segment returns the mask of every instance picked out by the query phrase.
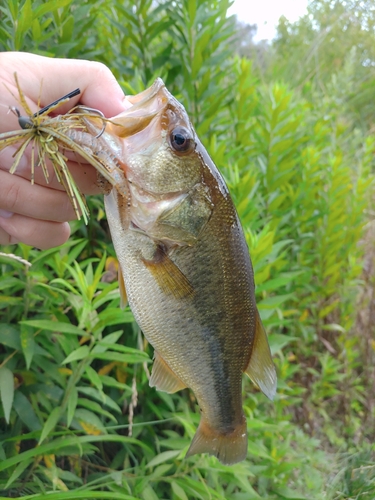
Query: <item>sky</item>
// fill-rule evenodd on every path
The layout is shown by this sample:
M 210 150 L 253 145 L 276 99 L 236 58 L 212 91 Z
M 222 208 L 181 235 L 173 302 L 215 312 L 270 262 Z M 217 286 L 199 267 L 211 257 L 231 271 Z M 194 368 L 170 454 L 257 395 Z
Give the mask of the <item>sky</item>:
M 239 20 L 246 23 L 258 25 L 258 32 L 255 38 L 256 41 L 267 39 L 271 40 L 276 34 L 276 26 L 280 17 L 284 15 L 289 21 L 294 22 L 307 12 L 307 0 L 235 0 L 228 12 L 228 15 L 236 14 Z

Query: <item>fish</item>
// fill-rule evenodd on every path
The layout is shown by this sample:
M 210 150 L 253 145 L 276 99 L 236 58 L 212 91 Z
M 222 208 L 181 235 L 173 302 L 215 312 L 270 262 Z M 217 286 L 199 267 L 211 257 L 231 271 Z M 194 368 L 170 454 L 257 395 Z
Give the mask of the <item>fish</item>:
M 242 400 L 242 378 L 244 372 L 271 401 L 276 393 L 277 377 L 265 330 L 256 306 L 254 276 L 250 255 L 238 215 L 224 180 L 197 136 L 184 107 L 167 89 L 160 78 L 151 87 L 135 96 L 128 97 L 131 107 L 107 123 L 105 132 L 100 139 L 113 153 L 115 164 L 111 170 L 123 175 L 123 183 L 113 182 L 105 197 L 105 209 L 114 246 L 119 262 L 119 280 L 122 305 L 129 304 L 135 319 L 154 351 L 154 361 L 149 385 L 170 394 L 185 388 L 192 389 L 201 411 L 200 423 L 187 452 L 187 457 L 200 453 L 207 453 L 216 457 L 224 464 L 231 465 L 246 459 L 248 442 L 246 421 Z
M 254 275 L 249 252 L 239 218 L 225 182 L 197 135 L 182 104 L 168 91 L 161 79 L 157 79 L 151 87 L 136 95 L 127 97 L 127 110 L 112 119 L 105 119 L 98 110 L 77 106 L 66 115 L 48 118 L 48 111 L 68 96 L 46 107 L 47 112 L 24 118 L 31 127 L 30 131 L 13 132 L 0 135 L 0 149 L 18 140 L 24 140 L 12 169 L 16 170 L 20 156 L 33 135 L 43 133 L 54 146 L 53 152 L 60 146 L 81 155 L 97 169 L 111 235 L 119 263 L 118 270 L 121 307 L 130 306 L 136 321 L 154 350 L 154 361 L 149 386 L 171 394 L 188 387 L 193 391 L 201 412 L 200 423 L 187 452 L 187 457 L 200 453 L 209 453 L 228 466 L 246 459 L 248 442 L 247 428 L 242 399 L 242 380 L 244 372 L 271 401 L 276 394 L 277 378 L 266 334 L 256 305 Z M 60 155 L 53 166 L 62 171 L 72 187 L 72 203 L 80 199 L 74 188 L 64 156 Z M 43 156 L 46 152 L 42 149 L 39 161 L 43 167 Z M 24 101 L 17 81 L 21 102 Z

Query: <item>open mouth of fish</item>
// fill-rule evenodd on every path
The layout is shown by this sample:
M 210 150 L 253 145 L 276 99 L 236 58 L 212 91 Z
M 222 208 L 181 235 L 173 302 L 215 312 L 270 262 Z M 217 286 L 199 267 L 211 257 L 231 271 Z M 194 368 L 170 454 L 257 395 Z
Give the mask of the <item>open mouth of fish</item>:
M 151 87 L 137 95 L 126 97 L 126 102 L 129 107 L 126 111 L 111 119 L 106 128 L 106 133 L 122 139 L 124 157 L 126 158 L 134 154 L 149 156 L 160 147 L 161 142 L 167 141 L 177 155 L 187 155 L 195 149 L 195 134 L 191 126 L 185 110 L 177 100 L 167 90 L 162 80 L 158 78 Z M 137 177 L 135 173 L 127 168 L 125 163 L 124 170 L 126 175 L 130 182 L 136 183 Z M 168 192 L 173 191 L 173 186 L 168 185 Z

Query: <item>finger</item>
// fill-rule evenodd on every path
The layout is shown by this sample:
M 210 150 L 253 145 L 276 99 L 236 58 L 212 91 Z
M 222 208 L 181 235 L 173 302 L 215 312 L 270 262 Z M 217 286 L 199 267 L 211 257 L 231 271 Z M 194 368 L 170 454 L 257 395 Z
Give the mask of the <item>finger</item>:
M 77 161 L 68 161 L 67 165 L 78 187 L 82 193 L 90 195 L 95 194 L 100 194 L 101 191 L 97 184 L 97 173 L 95 169 L 86 163 L 81 163 L 77 155 Z M 55 190 L 64 191 L 64 188 L 57 178 L 53 167 L 50 161 L 46 157 L 46 162 L 48 169 L 48 182 L 46 181 L 43 170 L 40 166 L 35 166 L 34 171 L 34 183 L 43 186 L 47 186 Z M 15 174 L 25 179 L 31 179 L 31 160 L 32 150 L 28 147 L 18 163 Z M 14 161 L 14 155 L 17 150 L 17 146 L 9 146 L 0 152 L 0 170 L 9 171 Z M 35 158 L 35 165 L 38 163 L 37 158 Z
M 19 243 L 20 241 L 15 238 L 14 238 L 8 234 L 5 230 L 0 227 L 0 245 L 4 245 L 15 244 Z
M 41 107 L 45 106 L 69 92 L 79 87 L 81 91 L 80 95 L 73 98 L 67 103 L 61 106 L 60 113 L 65 113 L 79 102 L 87 106 L 96 108 L 103 112 L 105 116 L 110 117 L 122 112 L 127 107 L 124 93 L 109 69 L 101 63 L 91 61 L 68 59 L 56 59 L 20 52 L 8 52 L 0 54 L 0 67 L 13 68 L 8 73 L 7 80 L 9 85 L 14 85 L 13 73 L 17 72 L 21 88 L 34 103 L 38 103 L 39 95 Z M 43 80 L 42 95 L 40 91 L 42 79 Z
M 76 215 L 66 193 L 58 190 L 52 189 L 37 185 L 33 185 L 27 180 L 0 170 L 0 209 L 34 218 L 51 221 L 62 222 L 76 219 Z
M 66 242 L 70 235 L 70 225 L 66 222 L 63 223 L 47 221 L 42 221 L 16 214 L 11 217 L 7 218 L 0 217 L 0 245 L 12 244 L 21 242 L 38 248 L 43 250 L 58 246 Z

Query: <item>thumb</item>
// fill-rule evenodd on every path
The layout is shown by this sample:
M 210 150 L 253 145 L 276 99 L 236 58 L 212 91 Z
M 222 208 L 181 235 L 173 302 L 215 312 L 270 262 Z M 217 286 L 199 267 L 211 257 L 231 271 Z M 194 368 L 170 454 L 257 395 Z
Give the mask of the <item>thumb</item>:
M 84 60 L 68 59 L 57 59 L 21 52 L 6 52 L 0 54 L 1 68 L 7 68 L 7 75 L 8 83 L 14 85 L 14 72 L 17 72 L 21 89 L 27 97 L 36 103 L 40 100 L 40 107 L 45 106 L 76 88 L 80 88 L 81 94 L 73 98 L 59 108 L 59 113 L 64 113 L 79 103 L 98 109 L 107 117 L 113 117 L 128 108 L 124 93 L 110 70 L 102 63 Z

